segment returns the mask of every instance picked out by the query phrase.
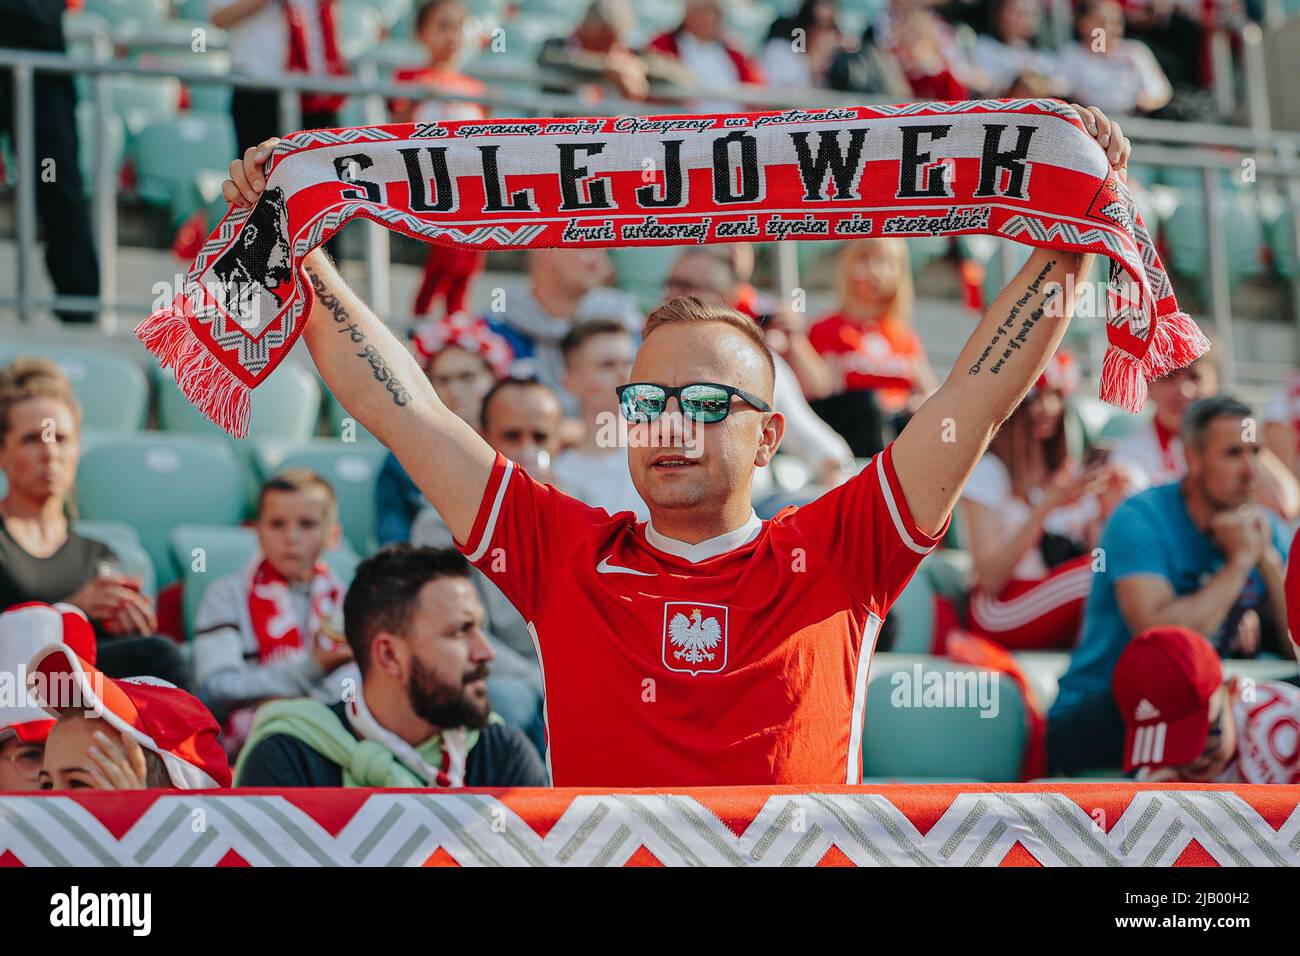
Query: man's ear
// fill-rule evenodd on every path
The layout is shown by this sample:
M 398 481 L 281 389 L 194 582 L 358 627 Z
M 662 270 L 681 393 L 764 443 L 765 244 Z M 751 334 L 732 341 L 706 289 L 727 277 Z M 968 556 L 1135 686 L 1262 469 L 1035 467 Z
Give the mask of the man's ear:
M 389 632 L 381 630 L 372 639 L 370 649 L 372 667 L 376 670 L 381 671 L 396 679 L 401 679 L 405 666 L 404 656 L 397 646 L 400 642 L 397 636 Z
M 783 437 L 785 429 L 784 417 L 778 412 L 770 412 L 764 424 L 755 460 L 756 466 L 761 467 L 767 466 L 776 452 Z
M 341 523 L 337 516 L 333 520 L 325 541 L 325 551 L 331 551 L 338 547 L 341 541 L 342 535 Z

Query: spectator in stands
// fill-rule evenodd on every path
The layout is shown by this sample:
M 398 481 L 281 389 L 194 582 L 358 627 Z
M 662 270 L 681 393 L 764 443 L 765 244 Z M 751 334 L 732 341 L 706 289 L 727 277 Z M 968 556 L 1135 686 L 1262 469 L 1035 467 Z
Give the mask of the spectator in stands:
M 804 396 L 797 376 L 784 356 L 775 353 L 775 378 L 773 408 L 784 416 L 786 430 L 780 450 L 802 459 L 808 466 L 815 482 L 827 487 L 837 486 L 851 473 L 853 455 L 847 444 L 813 412 Z M 707 304 L 734 308 L 738 298 L 739 283 L 734 260 L 727 252 L 705 247 L 685 247 L 673 264 L 665 284 L 665 298 L 694 297 Z M 758 503 L 774 490 L 769 469 L 759 468 L 754 473 L 752 496 Z
M 991 81 L 969 58 L 958 41 L 955 30 L 930 7 L 933 0 L 891 0 L 874 26 L 877 43 L 899 64 L 915 98 L 949 100 L 965 99 L 988 88 Z
M 495 381 L 508 375 L 514 355 L 505 339 L 493 332 L 483 320 L 472 321 L 462 314 L 422 324 L 412 334 L 412 346 L 430 380 L 453 412 L 478 432 L 483 399 Z M 390 451 L 385 457 L 375 488 L 377 535 L 380 545 L 409 541 L 411 522 L 427 503 L 396 457 Z
M 486 680 L 494 655 L 483 631 L 484 612 L 469 578 L 469 563 L 457 551 L 393 545 L 360 563 L 344 604 L 345 629 L 362 677 L 353 697 L 329 706 L 311 699 L 272 702 L 260 708 L 247 745 L 236 766 L 236 785 L 282 787 L 323 786 L 412 787 L 545 786 L 548 778 L 537 754 L 522 733 L 493 715 Z
M 342 691 L 337 675 L 352 658 L 340 623 L 345 586 L 323 560 L 323 554 L 337 546 L 341 537 L 336 496 L 328 482 L 309 469 L 289 469 L 265 481 L 259 493 L 256 521 L 258 549 L 245 568 L 213 581 L 205 591 L 193 625 L 193 664 L 196 690 L 224 726 L 226 752 L 237 755 L 258 704 L 268 699 L 313 696 L 329 702 L 340 699 Z
M 845 40 L 836 19 L 836 0 L 804 0 L 793 16 L 779 17 L 773 22 L 760 57 L 760 67 L 766 83 L 776 88 L 789 89 L 825 87 L 830 66 L 845 47 Z
M 124 790 L 164 788 L 201 790 L 230 787 L 231 777 L 226 755 L 217 740 L 219 727 L 211 714 L 197 698 L 168 683 L 151 678 L 111 679 L 61 642 L 39 650 L 28 666 L 29 688 L 43 708 L 58 718 L 48 735 L 39 780 L 41 790 L 91 789 Z
M 1185 411 L 1194 401 L 1218 393 L 1218 371 L 1211 352 L 1188 366 L 1150 383 L 1149 396 L 1155 410 L 1151 420 L 1115 444 L 1110 459 L 1127 473 L 1131 493 L 1181 479 L 1188 472 L 1179 431 Z M 1269 444 L 1270 425 L 1265 424 L 1265 445 L 1258 458 L 1258 480 L 1257 501 L 1289 523 L 1300 516 L 1300 482 Z M 1266 424 L 1275 414 L 1276 407 L 1270 407 L 1264 414 Z
M 399 83 L 417 83 L 427 88 L 431 96 L 417 100 L 397 99 L 390 103 L 393 122 L 429 122 L 485 119 L 487 114 L 482 106 L 472 101 L 443 99 L 440 94 L 480 96 L 485 88 L 482 82 L 459 72 L 458 64 L 463 45 L 466 10 L 462 0 L 425 0 L 415 14 L 414 35 L 428 51 L 428 60 L 424 65 L 396 70 L 393 79 Z M 482 271 L 485 259 L 484 251 L 428 243 L 423 273 L 412 310 L 414 316 L 428 315 L 439 297 L 444 301 L 443 316 L 449 316 L 467 309 L 471 285 L 475 276 Z
M 978 37 L 973 52 L 973 61 L 989 79 L 988 94 L 1012 97 L 1024 94 L 1024 82 L 1027 77 L 1044 80 L 1055 77 L 1058 69 L 1055 55 L 1039 47 L 1037 40 L 1039 32 L 1042 6 L 1037 0 L 988 0 L 986 31 Z M 1060 81 L 1056 79 L 1052 95 L 1064 94 Z
M 337 0 L 212 0 L 212 24 L 228 33 L 232 72 L 272 83 L 288 73 L 339 76 L 347 74 L 336 23 Z M 260 143 L 269 138 L 287 134 L 280 117 L 278 89 L 235 88 L 230 105 L 237 143 Z M 346 97 L 340 95 L 308 92 L 301 96 L 301 129 L 331 128 L 338 126 L 338 111 Z
M 635 341 L 621 323 L 608 319 L 594 319 L 576 325 L 561 343 L 566 363 L 565 388 L 579 400 L 583 436 L 578 443 L 559 452 L 554 459 L 552 471 L 558 486 L 575 497 L 612 514 L 632 510 L 640 520 L 648 520 L 648 510 L 632 482 L 628 465 L 626 444 L 618 440 L 621 433 L 616 388 L 627 382 L 635 354 Z
M 1093 463 L 1086 467 L 1070 455 L 1065 424 L 1066 400 L 1078 383 L 1077 367 L 1068 352 L 1058 352 L 1039 381 L 994 438 L 964 487 L 959 507 L 976 576 L 969 607 L 971 631 L 1015 650 L 1068 649 L 1079 637 L 1084 604 L 1093 582 L 1093 553 L 1103 522 L 1124 497 L 1123 473 L 1107 464 Z
M 55 720 L 30 697 L 21 677 L 34 654 L 52 644 L 64 644 L 93 665 L 96 650 L 94 633 L 89 621 L 79 609 L 66 605 L 51 606 L 47 604 L 31 602 L 0 613 L 0 674 L 15 683 L 0 695 L 0 792 L 38 791 L 45 744 Z
M 1158 111 L 1169 103 L 1173 93 L 1171 85 L 1149 48 L 1139 41 L 1125 38 L 1123 10 L 1117 0 L 1080 0 L 1075 17 L 1076 40 L 1064 48 L 1060 55 L 1060 69 L 1071 98 L 1095 104 L 1111 115 L 1149 114 Z
M 914 409 L 938 386 L 922 343 L 913 326 L 914 298 L 907 244 L 897 237 L 846 241 L 838 254 L 837 283 L 838 309 L 813 323 L 808 336 L 815 350 L 825 358 L 831 371 L 831 397 L 813 406 L 846 437 L 857 456 L 870 456 L 883 448 L 884 438 L 877 432 L 863 432 L 865 425 L 879 421 L 875 406 L 889 419 L 891 433 L 899 432 Z M 862 394 L 870 392 L 874 401 Z
M 648 96 L 652 75 L 664 76 L 663 57 L 648 58 L 637 54 L 627 44 L 627 38 L 635 28 L 635 16 L 630 0 L 593 0 L 572 33 L 565 37 L 552 37 L 544 43 L 539 53 L 539 65 L 548 70 L 561 72 L 572 78 L 573 84 L 564 89 L 545 88 L 549 92 L 576 92 L 584 98 L 598 99 L 607 85 L 625 99 L 644 100 Z
M 878 45 L 875 27 L 868 26 L 856 47 L 844 49 L 833 58 L 828 69 L 826 84 L 831 89 L 845 92 L 871 94 L 886 98 L 891 102 L 904 101 L 912 95 L 910 85 L 898 62 Z
M 1300 372 L 1292 372 L 1277 389 L 1262 412 L 1265 446 L 1292 475 L 1300 476 Z
M 1283 574 L 1287 543 L 1278 520 L 1256 504 L 1259 444 L 1245 440 L 1243 422 L 1252 415 L 1249 407 L 1226 395 L 1197 400 L 1187 411 L 1181 430 L 1189 472 L 1181 482 L 1151 488 L 1121 503 L 1106 525 L 1099 546 L 1104 568 L 1095 575 L 1085 612 L 1083 633 L 1049 716 L 1048 749 L 1049 770 L 1070 773 L 1089 767 L 1110 766 L 1121 747 L 1123 724 L 1109 688 L 1114 665 L 1132 636 L 1156 625 L 1179 625 L 1207 635 L 1220 656 L 1253 656 L 1263 645 L 1289 654 Z
M 544 753 L 543 694 L 542 675 L 531 633 L 525 620 L 496 585 L 477 568 L 471 568 L 471 576 L 486 614 L 483 626 L 496 657 L 495 676 L 488 682 L 496 708 L 506 722 L 523 730 Z M 505 378 L 496 383 L 484 399 L 481 417 L 483 438 L 495 450 L 541 481 L 552 482 L 551 464 L 558 456 L 563 415 L 556 391 L 533 379 Z M 430 505 L 421 511 L 411 527 L 411 542 L 420 547 L 451 548 L 455 541 L 442 516 Z
M 528 255 L 529 287 L 525 290 L 510 290 L 503 295 L 504 308 L 487 316 L 490 328 L 505 338 L 516 358 L 515 373 L 524 376 L 534 376 L 553 389 L 561 389 L 565 371 L 559 342 L 577 322 L 596 317 L 613 318 L 623 323 L 632 333 L 638 333 L 644 318 L 632 296 L 620 290 L 604 287 L 614 272 L 605 249 L 584 247 L 531 250 Z M 566 415 L 577 415 L 577 401 L 562 394 Z
M 1141 782 L 1292 784 L 1300 782 L 1300 749 L 1297 745 L 1297 730 L 1300 726 L 1300 691 L 1291 682 L 1225 680 L 1218 654 L 1203 636 L 1183 626 L 1155 627 L 1133 638 L 1116 663 L 1113 679 L 1114 700 L 1124 720 L 1123 765 L 1125 772 L 1137 771 Z
M 79 160 L 78 125 L 76 121 L 77 94 L 72 75 L 38 70 L 32 80 L 33 151 L 39 162 L 27 171 L 30 179 L 20 187 L 35 189 L 36 211 L 45 240 L 46 266 L 57 296 L 99 296 L 99 268 Z M 67 53 L 63 29 L 64 0 L 0 0 L 0 48 L 59 54 Z M 8 133 L 12 145 L 18 142 L 11 70 L 0 70 L 0 132 Z M 60 321 L 83 323 L 95 321 L 96 310 L 65 306 L 53 310 Z M 12 169 L 6 176 L 12 181 L 17 171 Z
M 5 472 L 9 489 L 0 503 L 0 609 L 29 601 L 70 603 L 84 611 L 99 632 L 99 665 L 112 676 L 152 674 L 182 686 L 187 680 L 183 660 L 174 642 L 154 635 L 157 622 L 152 602 L 140 592 L 140 581 L 123 573 L 108 546 L 75 533 L 68 519 L 79 458 L 81 409 L 64 374 L 47 359 L 18 359 L 0 373 L 0 470 Z
M 702 87 L 723 88 L 738 84 L 757 84 L 765 82 L 762 72 L 740 49 L 730 43 L 724 34 L 724 12 L 720 0 L 685 0 L 683 18 L 679 26 L 652 39 L 648 50 L 679 60 L 688 71 L 692 83 Z M 736 111 L 738 105 L 734 100 L 705 96 L 691 102 L 691 111 L 704 113 Z

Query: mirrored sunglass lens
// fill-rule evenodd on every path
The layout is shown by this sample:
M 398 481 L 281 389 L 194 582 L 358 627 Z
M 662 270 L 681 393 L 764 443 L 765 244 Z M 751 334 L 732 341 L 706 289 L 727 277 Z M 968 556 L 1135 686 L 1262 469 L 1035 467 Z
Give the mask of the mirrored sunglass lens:
M 654 386 L 634 386 L 622 391 L 622 407 L 624 416 L 629 422 L 640 423 L 651 421 L 663 411 L 665 404 L 665 395 L 662 389 Z
M 681 395 L 683 410 L 691 417 L 702 422 L 716 422 L 727 416 L 731 399 L 726 391 L 709 385 L 688 386 Z

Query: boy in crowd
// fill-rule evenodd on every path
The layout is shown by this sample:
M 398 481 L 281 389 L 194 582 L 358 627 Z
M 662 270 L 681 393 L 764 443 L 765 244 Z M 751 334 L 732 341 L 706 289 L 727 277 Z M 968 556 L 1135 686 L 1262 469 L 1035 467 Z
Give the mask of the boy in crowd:
M 612 319 L 594 319 L 576 325 L 560 343 L 566 370 L 564 388 L 578 400 L 584 433 L 581 442 L 560 452 L 553 462 L 552 473 L 558 485 L 574 497 L 613 514 L 632 510 L 640 521 L 648 519 L 648 510 L 631 480 L 625 443 L 618 441 L 620 419 L 615 389 L 627 382 L 635 354 L 635 344 L 631 335 L 621 323 Z
M 268 480 L 260 491 L 256 523 L 258 550 L 245 569 L 217 579 L 208 588 L 194 620 L 194 677 L 199 694 L 227 728 L 228 746 L 238 746 L 251 722 L 252 708 L 268 699 L 310 696 L 329 702 L 340 700 L 338 669 L 353 659 L 338 622 L 345 588 L 321 557 L 340 540 L 337 503 L 332 487 L 320 476 L 306 469 L 290 469 Z
M 1133 638 L 1117 662 L 1113 680 L 1114 697 L 1125 723 L 1124 770 L 1135 771 L 1142 782 L 1293 784 L 1300 782 L 1300 691 L 1290 683 L 1233 679 L 1225 683 L 1218 653 L 1204 637 L 1185 627 L 1155 627 Z

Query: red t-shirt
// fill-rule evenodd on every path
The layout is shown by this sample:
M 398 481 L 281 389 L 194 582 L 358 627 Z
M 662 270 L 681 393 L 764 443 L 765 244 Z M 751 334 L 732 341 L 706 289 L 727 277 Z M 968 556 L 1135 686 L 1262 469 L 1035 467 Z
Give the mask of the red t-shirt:
M 940 540 L 921 533 L 912 520 L 887 449 L 855 478 L 811 503 L 695 546 L 665 538 L 627 512 L 612 517 L 537 481 L 499 455 L 464 552 L 506 595 L 527 621 L 543 668 L 549 765 L 555 786 L 689 786 L 760 784 L 854 784 L 861 778 L 861 735 L 869 664 L 882 619 L 923 558 Z
M 440 70 L 428 66 L 396 69 L 392 78 L 398 83 L 418 83 L 429 87 L 431 96 L 416 102 L 411 117 L 412 121 L 423 122 L 478 120 L 486 118 L 486 112 L 481 105 L 463 100 L 457 101 L 439 99 L 437 93 L 443 93 L 467 96 L 481 95 L 486 88 L 482 82 L 453 70 Z M 401 98 L 390 101 L 390 110 L 395 112 L 406 107 L 411 101 Z
M 903 405 L 917 383 L 916 362 L 925 355 L 923 345 L 913 329 L 894 323 L 877 323 L 865 326 L 848 320 L 840 313 L 834 313 L 814 323 L 809 330 L 809 340 L 819 354 L 829 357 L 842 373 L 844 391 L 881 390 L 887 405 Z

